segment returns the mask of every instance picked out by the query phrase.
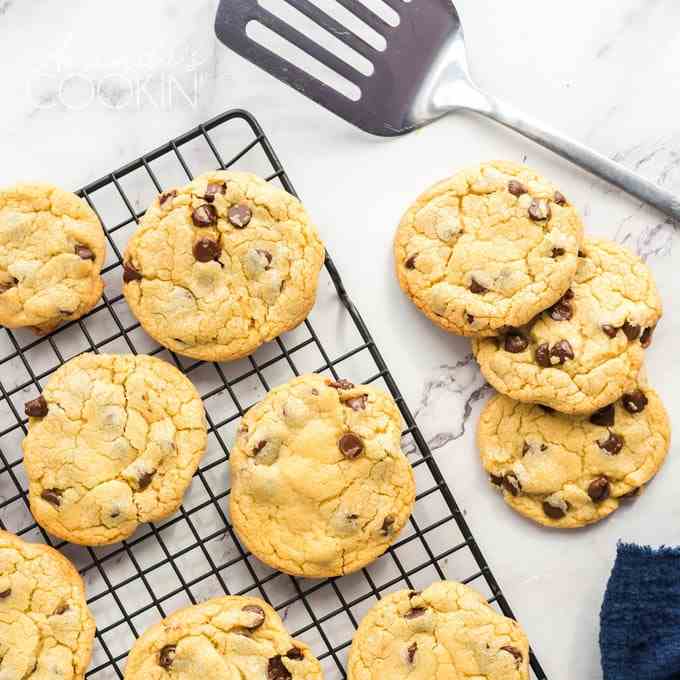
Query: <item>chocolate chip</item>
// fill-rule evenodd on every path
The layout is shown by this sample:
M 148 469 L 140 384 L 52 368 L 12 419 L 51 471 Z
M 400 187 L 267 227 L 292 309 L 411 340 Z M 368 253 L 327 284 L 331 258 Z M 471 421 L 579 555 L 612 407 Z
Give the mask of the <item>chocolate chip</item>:
M 539 366 L 544 367 L 551 367 L 550 352 L 550 348 L 548 343 L 541 343 L 536 349 L 535 356 L 536 362 Z
M 254 615 L 255 619 L 250 624 L 246 624 L 245 627 L 251 630 L 254 630 L 258 628 L 264 623 L 265 617 L 265 613 L 263 609 L 257 605 L 247 605 L 242 608 L 242 611 L 247 612 Z
M 565 249 L 561 247 L 556 247 L 552 249 L 552 257 L 555 258 L 562 256 L 566 253 Z
M 630 491 L 618 497 L 621 500 L 629 500 L 635 498 L 640 494 L 643 487 L 635 487 Z
M 62 603 L 54 610 L 53 615 L 58 616 L 60 616 L 67 612 L 70 608 L 68 604 L 66 603 Z
M 527 193 L 528 190 L 526 188 L 522 183 L 516 180 L 510 180 L 508 183 L 508 192 L 517 197 L 521 196 L 523 194 Z
M 608 324 L 605 324 L 601 327 L 603 331 L 608 337 L 613 338 L 618 334 L 619 329 L 612 325 Z
M 578 251 L 578 256 L 579 258 L 583 258 L 587 257 L 587 256 L 585 252 L 581 250 Z
M 268 251 L 263 249 L 256 249 L 255 252 L 268 261 L 265 266 L 265 270 L 269 270 L 273 258 L 272 254 Z
M 92 250 L 86 246 L 81 245 L 77 245 L 75 249 L 75 254 L 79 257 L 84 260 L 95 260 L 95 256 Z
M 520 353 L 526 350 L 529 344 L 529 340 L 520 332 L 515 330 L 509 332 L 505 335 L 504 346 L 505 351 L 512 353 Z
M 123 268 L 123 282 L 127 283 L 138 280 L 140 280 L 143 278 L 140 272 L 135 269 L 132 265 L 128 263 L 124 263 Z
M 404 618 L 410 620 L 423 616 L 426 612 L 426 608 L 422 607 L 415 607 L 408 611 L 404 616 Z
M 419 253 L 414 253 L 405 260 L 404 265 L 407 269 L 415 269 L 415 265 L 418 254 Z
M 61 504 L 62 491 L 57 489 L 46 489 L 41 494 L 41 498 L 46 501 L 55 506 L 55 507 L 59 507 Z
M 474 316 L 466 312 L 465 314 L 465 318 L 467 322 L 471 324 L 474 322 L 475 318 Z
M 387 536 L 392 533 L 395 522 L 396 521 L 394 515 L 387 515 L 384 519 L 381 528 L 381 535 Z
M 342 454 L 349 459 L 355 459 L 364 451 L 364 445 L 362 440 L 359 436 L 352 432 L 349 432 L 342 435 L 338 442 L 338 446 Z
M 293 660 L 301 660 L 304 658 L 304 654 L 303 650 L 297 647 L 292 647 L 286 654 L 286 658 Z
M 336 381 L 327 381 L 327 386 L 340 390 L 348 390 L 354 388 L 354 384 L 346 379 L 340 379 Z
M 559 191 L 555 191 L 554 196 L 554 202 L 558 205 L 562 206 L 566 205 L 567 201 L 565 196 L 560 192 Z
M 648 403 L 648 399 L 644 393 L 639 388 L 633 392 L 622 395 L 622 404 L 627 411 L 632 414 L 636 414 L 642 412 Z
M 552 504 L 546 500 L 545 500 L 542 505 L 543 510 L 546 516 L 554 520 L 558 520 L 563 518 L 566 514 L 565 510 L 561 507 Z
M 165 669 L 169 669 L 173 664 L 176 652 L 176 645 L 165 645 L 160 651 L 158 661 L 159 665 Z
M 346 406 L 349 406 L 352 410 L 357 411 L 365 410 L 367 401 L 367 395 L 362 395 L 348 399 L 343 402 Z
M 640 338 L 640 342 L 643 348 L 647 348 L 651 345 L 653 334 L 655 327 L 647 327 L 642 333 Z
M 9 588 L 5 590 L 0 592 L 0 599 L 4 599 L 8 598 L 11 594 L 12 591 L 11 588 Z
M 202 204 L 195 209 L 192 213 L 192 220 L 195 226 L 200 227 L 209 227 L 217 223 L 218 215 L 217 210 L 212 204 Z
M 598 446 L 609 454 L 611 455 L 615 455 L 619 453 L 623 447 L 624 443 L 624 438 L 616 433 L 610 432 L 608 438 L 603 440 L 598 440 Z
M 601 477 L 597 478 L 591 482 L 588 488 L 588 496 L 595 502 L 601 502 L 607 499 L 610 495 L 610 484 L 608 478 L 602 475 Z
M 558 365 L 564 364 L 569 359 L 573 360 L 576 357 L 569 342 L 565 338 L 556 343 L 551 349 L 550 354 L 551 360 L 556 357 Z
M 17 282 L 18 284 L 17 278 L 16 280 L 13 276 L 11 281 L 5 282 L 0 283 L 0 294 L 4 293 L 16 286 Z
M 221 250 L 219 243 L 213 239 L 203 238 L 196 242 L 193 247 L 193 254 L 196 260 L 200 262 L 205 263 L 217 260 L 220 256 Z
M 626 321 L 622 328 L 624 333 L 629 341 L 635 341 L 639 336 L 642 328 L 638 325 L 634 325 Z
M 514 472 L 508 472 L 503 478 L 503 488 L 509 493 L 514 496 L 518 496 L 521 491 L 521 484 L 519 480 Z
M 412 664 L 414 663 L 415 655 L 417 651 L 418 647 L 417 642 L 413 642 L 407 649 L 407 655 L 408 661 L 411 665 Z
M 573 299 L 575 295 L 572 289 L 570 287 L 564 294 L 562 298 L 564 300 L 568 301 Z
M 499 649 L 512 655 L 515 659 L 517 667 L 518 668 L 520 667 L 523 660 L 523 656 L 520 650 L 512 646 L 504 646 Z
M 173 198 L 178 195 L 177 194 L 177 190 L 170 190 L 172 191 L 165 192 L 160 194 L 159 199 L 159 204 L 162 206 L 168 199 Z
M 268 441 L 264 440 L 256 444 L 256 445 L 253 450 L 253 454 L 257 454 L 261 452 L 264 447 L 266 446 L 267 442 Z
M 292 675 L 288 669 L 283 664 L 281 655 L 277 655 L 269 659 L 267 669 L 267 680 L 292 680 Z
M 529 217 L 535 221 L 541 221 L 549 219 L 551 216 L 551 209 L 549 203 L 544 199 L 533 199 L 533 200 L 528 209 Z
M 150 485 L 153 478 L 156 472 L 154 469 L 153 471 L 149 472 L 145 472 L 139 477 L 138 482 L 138 491 L 144 491 Z
M 572 305 L 563 298 L 548 310 L 548 313 L 551 318 L 556 321 L 561 321 L 570 320 L 573 315 Z
M 488 289 L 477 282 L 473 277 L 471 280 L 470 291 L 475 294 L 484 294 Z
M 240 204 L 231 207 L 228 212 L 228 221 L 235 227 L 241 229 L 247 227 L 252 218 L 252 213 L 250 208 L 244 204 Z
M 490 481 L 493 485 L 497 486 L 501 486 L 503 483 L 504 477 L 492 474 L 490 476 Z
M 615 408 L 613 404 L 611 404 L 600 409 L 592 414 L 589 419 L 592 424 L 605 427 L 610 427 L 614 425 L 615 421 Z
M 45 417 L 48 412 L 48 405 L 43 395 L 41 395 L 36 398 L 25 403 L 24 410 L 26 416 L 33 417 Z
M 207 184 L 204 200 L 210 203 L 214 202 L 215 196 L 217 193 L 224 194 L 226 193 L 226 184 L 223 182 L 211 182 Z

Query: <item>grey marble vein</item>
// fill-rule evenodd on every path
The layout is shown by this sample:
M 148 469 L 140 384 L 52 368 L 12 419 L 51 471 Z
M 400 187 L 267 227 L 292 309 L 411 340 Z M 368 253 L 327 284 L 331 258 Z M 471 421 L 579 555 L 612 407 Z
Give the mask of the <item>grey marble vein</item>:
M 650 13 L 654 11 L 660 4 L 667 3 L 669 0 L 645 0 L 645 2 L 634 2 L 632 7 L 622 15 L 619 27 L 615 30 L 611 38 L 602 44 L 596 52 L 595 57 L 597 60 L 604 58 L 621 39 L 627 33 L 631 30 L 637 29 L 645 25 L 645 21 Z
M 454 364 L 442 364 L 436 370 L 435 374 L 428 378 L 424 385 L 420 402 L 414 413 L 416 419 L 431 450 L 435 451 L 464 436 L 474 405 L 488 395 L 492 388 L 485 382 L 471 353 Z M 406 446 L 407 453 L 411 453 L 410 447 Z
M 646 227 L 638 236 L 634 248 L 640 257 L 645 261 L 651 257 L 667 256 L 671 254 L 674 235 L 674 221 L 668 217 L 665 221 Z

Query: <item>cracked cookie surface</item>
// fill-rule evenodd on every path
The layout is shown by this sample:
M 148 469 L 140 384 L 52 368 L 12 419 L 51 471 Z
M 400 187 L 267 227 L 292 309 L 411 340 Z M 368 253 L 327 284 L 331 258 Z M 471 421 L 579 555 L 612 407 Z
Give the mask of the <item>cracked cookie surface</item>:
M 63 680 L 82 680 L 90 660 L 95 632 L 95 622 L 87 606 L 83 581 L 73 565 L 57 551 L 45 545 L 29 543 L 0 529 L 0 677 L 10 680 L 44 680 L 48 678 Z
M 80 318 L 96 304 L 102 294 L 103 284 L 100 274 L 105 255 L 105 236 L 97 216 L 85 201 L 70 193 L 47 184 L 18 184 L 0 191 L 0 324 L 9 328 L 32 327 L 39 333 L 49 332 L 63 322 Z
M 231 477 L 230 514 L 235 528 L 248 549 L 268 565 L 290 574 L 315 578 L 340 575 L 356 571 L 381 555 L 395 539 L 409 518 L 415 498 L 415 486 L 412 468 L 401 449 L 401 416 L 393 399 L 382 390 L 345 381 L 334 382 L 319 375 L 305 375 L 274 389 L 244 416 L 230 460 Z
M 348 662 L 348 680 L 456 680 L 466 678 L 485 680 L 527 680 L 529 676 L 529 646 L 525 635 L 517 623 L 494 610 L 478 592 L 457 582 L 441 581 L 420 592 L 404 590 L 386 596 L 371 609 L 361 622 L 353 640 Z
M 650 387 L 640 385 L 616 402 L 588 416 L 573 416 L 547 410 L 540 406 L 521 403 L 502 395 L 493 396 L 484 409 L 479 422 L 477 439 L 483 465 L 495 487 L 502 492 L 505 501 L 516 511 L 538 523 L 557 528 L 576 528 L 599 521 L 616 510 L 622 499 L 634 496 L 656 473 L 664 461 L 670 444 L 670 427 L 668 417 L 659 397 Z
M 247 356 L 262 344 L 299 325 L 308 315 L 315 301 L 318 276 L 324 260 L 324 249 L 305 209 L 294 196 L 254 175 L 242 172 L 218 171 L 202 175 L 185 187 L 161 194 L 143 217 L 126 250 L 124 274 L 124 291 L 126 299 L 145 330 L 162 345 L 178 353 L 203 360 L 224 361 Z
M 186 680 L 222 680 L 238 678 L 244 680 L 322 680 L 321 666 L 307 645 L 290 637 L 277 613 L 263 601 L 254 597 L 227 596 L 212 599 L 200 604 L 179 610 L 146 631 L 135 644 L 130 653 L 124 674 L 125 680 L 161 680 L 174 677 Z
M 617 243 L 601 239 L 585 238 L 575 278 L 569 290 L 561 300 L 524 327 L 508 329 L 498 338 L 473 340 L 473 349 L 484 376 L 498 391 L 520 401 L 544 404 L 564 413 L 585 414 L 611 403 L 635 387 L 643 360 L 644 350 L 651 342 L 654 328 L 662 313 L 662 304 L 649 268 L 631 251 Z
M 130 536 L 141 523 L 157 521 L 173 513 L 178 507 L 205 450 L 207 437 L 204 410 L 200 397 L 191 382 L 170 364 L 150 356 L 82 354 L 61 366 L 50 378 L 41 396 L 25 405 L 29 417 L 29 431 L 23 443 L 24 461 L 28 476 L 30 506 L 36 521 L 50 533 L 74 543 L 96 545 L 118 542 Z
M 576 270 L 578 249 L 582 238 L 583 228 L 579 215 L 554 185 L 524 166 L 497 160 L 464 170 L 428 189 L 405 214 L 397 230 L 394 247 L 397 275 L 403 291 L 437 325 L 453 333 L 470 336 L 494 336 L 502 327 L 522 325 L 558 300 L 566 290 Z

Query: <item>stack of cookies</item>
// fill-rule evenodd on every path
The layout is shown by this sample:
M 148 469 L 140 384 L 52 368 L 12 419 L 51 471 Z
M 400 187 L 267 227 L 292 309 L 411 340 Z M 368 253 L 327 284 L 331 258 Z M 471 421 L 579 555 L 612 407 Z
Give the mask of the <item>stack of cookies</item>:
M 637 495 L 663 463 L 670 443 L 669 421 L 661 401 L 644 379 L 643 357 L 663 311 L 650 269 L 636 256 L 618 243 L 586 236 L 577 210 L 557 187 L 524 166 L 506 162 L 490 162 L 463 171 L 426 191 L 403 217 L 395 239 L 396 270 L 403 290 L 429 318 L 445 330 L 472 338 L 473 350 L 485 378 L 499 393 L 484 407 L 477 434 L 482 462 L 493 484 L 512 508 L 539 523 L 558 528 L 578 527 L 600 520 L 618 508 L 621 500 Z
M 584 236 L 579 213 L 556 187 L 527 168 L 509 163 L 488 163 L 461 173 L 427 191 L 404 216 L 395 243 L 398 278 L 405 291 L 424 313 L 445 330 L 473 337 L 473 350 L 487 379 L 498 391 L 481 414 L 478 439 L 485 470 L 511 507 L 540 523 L 565 528 L 592 523 L 615 511 L 621 499 L 636 495 L 662 464 L 669 445 L 669 422 L 659 398 L 641 376 L 644 355 L 661 314 L 661 303 L 649 269 L 621 245 Z M 231 521 L 245 547 L 263 562 L 286 573 L 309 578 L 337 577 L 364 568 L 385 552 L 408 522 L 415 500 L 414 473 L 401 448 L 401 416 L 394 400 L 378 388 L 307 374 L 274 389 L 243 417 L 231 456 Z M 165 348 L 199 360 L 228 361 L 242 357 L 303 321 L 313 305 L 325 250 L 303 206 L 291 195 L 248 173 L 210 172 L 181 188 L 160 194 L 148 210 L 126 249 L 123 272 L 125 298 L 144 329 Z M 148 356 L 81 355 L 55 371 L 41 395 L 25 404 L 30 426 L 24 444 L 31 510 L 42 527 L 62 539 L 91 546 L 126 540 L 142 522 L 161 520 L 176 511 L 206 448 L 207 432 L 202 402 L 192 383 L 173 366 Z M 361 622 L 349 656 L 350 679 L 434 677 L 442 672 L 500 680 L 528 678 L 529 643 L 517 623 L 492 610 L 482 596 L 459 583 L 439 582 L 424 590 L 393 593 L 377 604 Z M 21 185 L 0 194 L 0 322 L 9 327 L 31 326 L 42 334 L 91 310 L 101 294 L 105 239 L 97 217 L 81 199 L 47 185 Z M 305 645 L 290 638 L 277 614 L 263 600 L 245 597 L 223 597 L 177 612 L 147 631 L 132 648 L 125 678 L 218 677 L 318 680 L 321 666 Z M 94 627 L 78 574 L 59 553 L 0 532 L 0 640 L 10 640 L 2 662 L 13 677 L 49 673 L 82 679 L 90 657 Z M 25 617 L 38 623 L 27 631 Z

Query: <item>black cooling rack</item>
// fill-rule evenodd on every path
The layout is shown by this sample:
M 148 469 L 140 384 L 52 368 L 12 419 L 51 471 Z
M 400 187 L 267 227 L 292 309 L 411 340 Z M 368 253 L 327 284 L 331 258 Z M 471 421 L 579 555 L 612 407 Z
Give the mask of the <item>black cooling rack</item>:
M 125 304 L 121 290 L 121 250 L 153 196 L 215 166 L 253 171 L 295 193 L 291 182 L 257 121 L 249 113 L 237 109 L 219 116 L 78 191 L 104 223 L 110 248 L 103 273 L 107 289 L 99 305 L 79 321 L 71 322 L 42 338 L 23 330 L 0 332 L 0 527 L 31 540 L 44 540 L 71 557 L 86 581 L 90 606 L 99 624 L 89 678 L 122 678 L 127 651 L 143 630 L 177 608 L 227 593 L 261 596 L 281 613 L 290 632 L 310 644 L 329 678 L 345 678 L 344 665 L 353 634 L 364 613 L 384 594 L 402 588 L 422 588 L 435 580 L 447 578 L 471 584 L 505 615 L 514 616 L 363 320 L 347 293 L 334 263 L 327 257 L 315 309 L 302 326 L 261 348 L 252 357 L 223 365 L 191 361 L 160 348 L 143 332 Z M 378 561 L 354 575 L 320 581 L 293 578 L 267 568 L 240 545 L 227 518 L 228 458 L 240 416 L 272 387 L 302 373 L 311 371 L 382 386 L 394 396 L 404 418 L 403 446 L 415 470 L 418 493 L 414 514 L 398 541 Z M 22 405 L 37 394 L 56 367 L 83 351 L 157 354 L 179 367 L 197 386 L 205 403 L 209 429 L 208 450 L 178 513 L 162 523 L 142 526 L 129 541 L 102 548 L 83 548 L 54 540 L 35 524 L 28 508 L 25 473 L 22 466 L 21 441 L 27 430 Z M 531 666 L 537 679 L 547 678 L 533 655 Z

